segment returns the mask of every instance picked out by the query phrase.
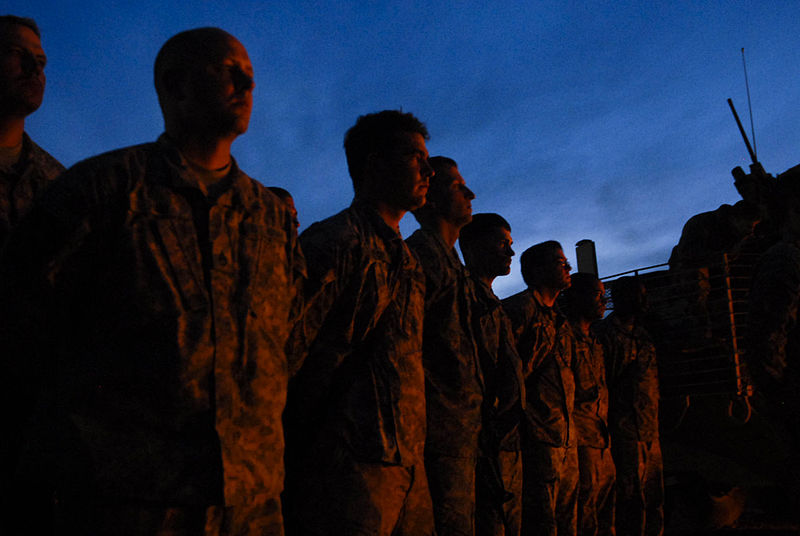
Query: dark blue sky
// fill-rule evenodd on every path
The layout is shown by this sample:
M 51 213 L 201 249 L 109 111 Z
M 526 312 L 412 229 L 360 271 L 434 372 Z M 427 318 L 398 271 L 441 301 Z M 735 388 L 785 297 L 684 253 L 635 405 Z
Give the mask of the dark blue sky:
M 798 163 L 800 128 L 800 48 L 797 35 L 798 4 L 788 1 L 656 2 L 311 2 L 113 1 L 54 2 L 6 0 L 1 11 L 34 17 L 40 25 L 49 62 L 45 105 L 27 121 L 28 133 L 67 166 L 105 150 L 156 139 L 163 127 L 152 82 L 152 63 L 163 41 L 179 31 L 200 26 L 219 26 L 238 37 L 249 51 L 257 76 L 250 130 L 233 145 L 241 168 L 267 185 L 281 185 L 293 191 L 303 227 L 347 207 L 353 195 L 342 148 L 343 134 L 361 113 L 399 107 L 420 117 L 432 132 L 428 150 L 457 159 L 463 176 L 476 193 L 475 212 L 498 211 L 511 222 L 517 253 L 542 240 L 559 239 L 574 265 L 574 244 L 585 237 L 596 241 L 601 276 L 666 261 L 686 218 L 738 199 L 729 170 L 738 164 L 746 168 L 750 161 L 725 100 L 731 96 L 744 120 L 748 115 L 740 49 L 746 50 L 759 156 L 768 172 L 778 173 Z M 502 297 L 523 288 L 516 261 L 511 276 L 495 281 L 495 291 Z M 417 225 L 409 214 L 401 226 L 407 236 Z

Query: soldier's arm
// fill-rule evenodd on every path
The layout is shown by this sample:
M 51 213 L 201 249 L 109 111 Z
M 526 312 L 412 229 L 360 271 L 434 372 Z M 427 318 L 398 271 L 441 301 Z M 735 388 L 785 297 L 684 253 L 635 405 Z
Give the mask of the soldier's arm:
M 10 237 L 0 259 L 0 344 L 2 348 L 5 388 L 3 393 L 14 401 L 15 413 L 14 419 L 25 419 L 20 413 L 28 410 L 49 373 L 56 368 L 57 345 L 60 336 L 71 336 L 66 331 L 81 302 L 82 290 L 96 278 L 97 254 L 104 249 L 98 228 L 110 227 L 103 219 L 102 189 L 93 184 L 86 167 L 77 166 L 58 179 L 38 200 Z

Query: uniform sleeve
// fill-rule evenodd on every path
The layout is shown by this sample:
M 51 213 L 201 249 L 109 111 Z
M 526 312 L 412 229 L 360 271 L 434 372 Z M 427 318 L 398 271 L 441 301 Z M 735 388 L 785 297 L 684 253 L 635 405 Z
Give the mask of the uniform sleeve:
M 616 385 L 618 379 L 621 373 L 622 360 L 617 347 L 617 342 L 614 337 L 612 331 L 608 325 L 608 320 L 601 320 L 596 326 L 595 333 L 602 347 L 606 374 L 606 379 L 609 389 Z
M 0 301 L 3 305 L 0 315 L 0 346 L 3 350 L 5 393 L 14 404 L 4 404 L 5 408 L 18 408 L 11 420 L 21 425 L 51 372 L 59 365 L 56 361 L 58 340 L 71 336 L 70 329 L 80 317 L 82 289 L 86 288 L 97 274 L 97 252 L 104 248 L 101 230 L 110 228 L 110 222 L 105 219 L 98 188 L 93 188 L 89 170 L 80 165 L 66 173 L 49 188 L 20 223 L 10 237 L 0 259 Z

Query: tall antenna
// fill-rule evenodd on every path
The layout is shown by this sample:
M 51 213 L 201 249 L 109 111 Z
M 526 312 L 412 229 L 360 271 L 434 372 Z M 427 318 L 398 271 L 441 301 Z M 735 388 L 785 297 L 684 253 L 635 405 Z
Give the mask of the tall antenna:
M 745 57 L 744 49 L 742 46 L 741 50 L 743 65 L 746 88 L 748 102 L 748 106 L 751 126 L 751 136 L 753 144 L 753 154 L 755 159 L 757 160 L 757 155 L 756 140 L 754 132 L 754 126 L 750 93 L 748 77 L 747 73 Z

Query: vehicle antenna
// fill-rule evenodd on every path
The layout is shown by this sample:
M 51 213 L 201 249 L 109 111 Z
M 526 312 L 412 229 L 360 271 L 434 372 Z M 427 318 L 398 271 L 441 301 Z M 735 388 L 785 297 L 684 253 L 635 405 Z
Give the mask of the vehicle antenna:
M 754 159 L 758 160 L 757 159 L 757 151 L 756 140 L 754 132 L 754 125 L 750 93 L 745 57 L 744 49 L 742 46 L 741 50 L 743 65 L 746 88 L 748 103 L 749 113 L 751 125 L 751 134 L 753 145 L 753 151 Z

